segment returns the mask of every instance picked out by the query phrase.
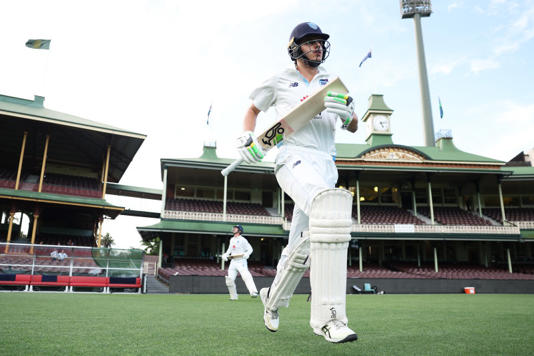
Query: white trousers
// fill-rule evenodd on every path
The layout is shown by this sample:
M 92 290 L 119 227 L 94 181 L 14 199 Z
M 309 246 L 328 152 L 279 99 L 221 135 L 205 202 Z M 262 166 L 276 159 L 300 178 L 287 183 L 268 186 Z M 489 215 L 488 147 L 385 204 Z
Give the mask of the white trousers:
M 319 192 L 327 188 L 334 188 L 338 178 L 338 173 L 334 162 L 331 156 L 325 153 L 303 148 L 292 147 L 282 149 L 279 153 L 276 160 L 276 177 L 279 184 L 285 192 L 292 198 L 295 203 L 292 221 L 288 240 L 287 251 L 288 255 L 303 231 L 308 229 L 309 225 L 309 213 L 313 199 Z
M 231 261 L 228 270 L 228 277 L 232 279 L 235 283 L 238 271 L 243 280 L 250 294 L 257 294 L 257 290 L 252 276 L 249 271 L 248 268 L 247 260 L 243 258 L 237 260 L 233 259 Z

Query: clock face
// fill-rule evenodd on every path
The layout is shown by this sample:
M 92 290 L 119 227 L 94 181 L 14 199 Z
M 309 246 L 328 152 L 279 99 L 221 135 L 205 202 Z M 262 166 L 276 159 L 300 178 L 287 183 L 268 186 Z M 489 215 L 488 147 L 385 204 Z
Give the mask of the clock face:
M 376 131 L 385 131 L 389 130 L 389 121 L 387 117 L 383 115 L 378 115 L 374 117 L 373 122 L 373 126 Z

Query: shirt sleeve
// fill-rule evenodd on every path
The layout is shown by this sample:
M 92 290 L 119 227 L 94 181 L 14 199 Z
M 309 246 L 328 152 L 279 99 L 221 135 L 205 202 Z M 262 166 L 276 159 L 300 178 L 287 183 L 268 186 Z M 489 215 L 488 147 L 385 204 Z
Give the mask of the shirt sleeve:
M 252 253 L 253 252 L 253 248 L 252 247 L 248 241 L 249 240 L 245 240 L 246 242 L 246 250 L 243 257 L 246 259 L 248 259 Z
M 276 91 L 276 85 L 278 81 L 278 76 L 273 76 L 264 82 L 251 93 L 249 97 L 252 101 L 255 107 L 264 112 L 268 110 L 276 101 L 277 94 Z

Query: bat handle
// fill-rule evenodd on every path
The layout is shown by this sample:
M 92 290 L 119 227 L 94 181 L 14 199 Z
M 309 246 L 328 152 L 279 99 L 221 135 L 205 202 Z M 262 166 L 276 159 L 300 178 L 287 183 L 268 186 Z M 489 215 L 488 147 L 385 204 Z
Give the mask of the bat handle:
M 236 160 L 224 169 L 221 172 L 222 175 L 226 177 L 227 176 L 239 165 L 243 162 L 243 158 L 240 158 Z

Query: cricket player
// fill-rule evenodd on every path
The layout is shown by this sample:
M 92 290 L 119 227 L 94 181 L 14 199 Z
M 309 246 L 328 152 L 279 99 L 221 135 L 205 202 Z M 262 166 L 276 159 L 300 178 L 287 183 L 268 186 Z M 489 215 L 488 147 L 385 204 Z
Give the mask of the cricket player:
M 258 296 L 257 290 L 251 274 L 248 269 L 247 260 L 254 250 L 246 239 L 241 235 L 243 232 L 243 227 L 240 225 L 236 225 L 232 227 L 234 236 L 230 240 L 229 246 L 227 250 L 222 256 L 223 260 L 226 261 L 231 260 L 228 270 L 228 274 L 225 278 L 226 284 L 228 288 L 231 300 L 237 300 L 238 298 L 235 282 L 238 271 L 251 295 L 254 298 Z
M 352 101 L 327 95 L 324 99 L 326 109 L 314 118 L 305 126 L 283 141 L 275 161 L 275 172 L 278 183 L 295 203 L 288 244 L 283 251 L 277 267 L 277 274 L 270 288 L 263 288 L 259 293 L 264 306 L 264 320 L 266 328 L 274 333 L 279 327 L 279 306 L 288 307 L 290 298 L 305 271 L 311 266 L 310 279 L 312 294 L 310 324 L 315 334 L 323 336 L 327 341 L 337 343 L 357 340 L 357 334 L 347 326 L 348 321 L 345 308 L 346 298 L 346 266 L 348 245 L 350 240 L 352 196 L 347 190 L 335 188 L 338 176 L 335 160 L 335 131 L 337 126 L 354 133 L 357 129 L 358 121 Z M 287 52 L 295 65 L 268 79 L 250 94 L 252 104 L 247 110 L 244 120 L 244 132 L 238 139 L 238 151 L 247 163 L 260 162 L 264 155 L 253 134 L 259 112 L 274 107 L 279 118 L 285 114 L 334 78 L 321 65 L 329 55 L 330 50 L 329 35 L 325 33 L 315 23 L 305 22 L 296 26 L 291 33 Z

